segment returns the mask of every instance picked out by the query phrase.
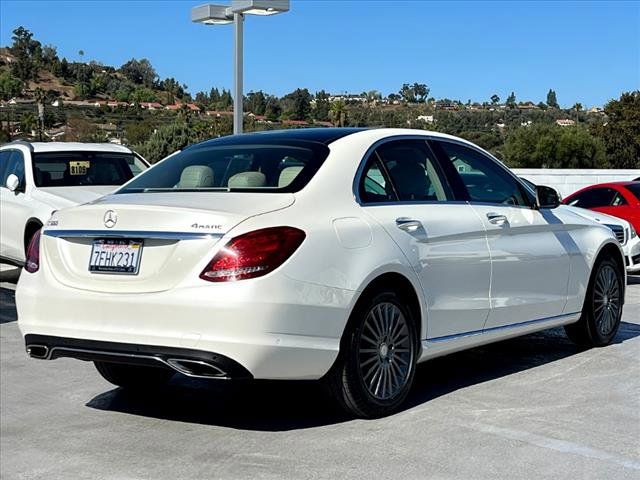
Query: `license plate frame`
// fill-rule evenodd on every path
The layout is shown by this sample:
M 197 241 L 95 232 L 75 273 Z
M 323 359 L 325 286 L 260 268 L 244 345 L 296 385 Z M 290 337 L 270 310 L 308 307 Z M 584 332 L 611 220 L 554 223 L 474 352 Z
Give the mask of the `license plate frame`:
M 89 272 L 95 274 L 134 275 L 138 275 L 140 267 L 144 241 L 139 239 L 107 238 L 93 239 L 88 268 Z

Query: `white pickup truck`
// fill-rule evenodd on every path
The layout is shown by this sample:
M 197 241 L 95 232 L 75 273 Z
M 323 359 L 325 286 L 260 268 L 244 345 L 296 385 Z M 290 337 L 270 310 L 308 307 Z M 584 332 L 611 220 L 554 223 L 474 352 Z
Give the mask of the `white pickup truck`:
M 127 147 L 113 144 L 52 142 L 48 143 L 15 141 L 0 146 L 0 261 L 20 266 L 24 261 L 26 248 L 32 236 L 49 218 L 53 211 L 74 205 L 92 201 L 114 190 L 148 167 L 145 160 Z

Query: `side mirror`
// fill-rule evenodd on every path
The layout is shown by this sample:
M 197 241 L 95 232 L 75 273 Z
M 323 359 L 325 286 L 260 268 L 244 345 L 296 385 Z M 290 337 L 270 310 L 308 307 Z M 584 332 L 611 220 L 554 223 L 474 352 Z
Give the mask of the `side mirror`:
M 20 186 L 20 181 L 18 177 L 14 174 L 11 174 L 7 177 L 5 186 L 12 192 L 13 192 L 17 191 Z
M 536 207 L 539 209 L 552 209 L 558 207 L 561 203 L 559 194 L 556 190 L 550 187 L 538 185 L 536 188 Z

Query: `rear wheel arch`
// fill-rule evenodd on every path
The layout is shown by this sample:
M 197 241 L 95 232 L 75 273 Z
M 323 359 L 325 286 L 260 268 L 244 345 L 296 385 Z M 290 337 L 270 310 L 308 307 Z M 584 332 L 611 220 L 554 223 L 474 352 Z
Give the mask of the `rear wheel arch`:
M 394 272 L 388 272 L 380 275 L 371 280 L 361 293 L 350 312 L 349 319 L 343 333 L 340 344 L 340 352 L 344 351 L 346 336 L 354 321 L 353 314 L 357 309 L 373 295 L 383 292 L 391 291 L 397 294 L 404 300 L 412 315 L 418 335 L 418 344 L 420 339 L 424 318 L 418 293 L 410 280 L 402 274 Z M 420 349 L 420 345 L 416 346 Z

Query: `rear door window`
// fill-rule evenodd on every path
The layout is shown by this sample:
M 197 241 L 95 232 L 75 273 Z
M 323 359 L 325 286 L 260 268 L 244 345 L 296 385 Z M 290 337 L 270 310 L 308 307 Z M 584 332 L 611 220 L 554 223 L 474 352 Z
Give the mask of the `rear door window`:
M 370 157 L 361 180 L 359 189 L 361 199 L 366 203 L 393 201 L 410 202 L 443 201 L 453 200 L 453 196 L 435 158 L 426 143 L 420 140 L 398 140 L 385 143 L 377 148 Z

